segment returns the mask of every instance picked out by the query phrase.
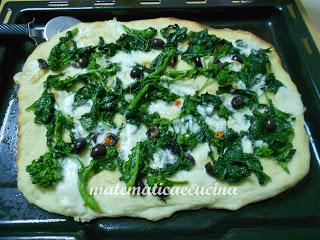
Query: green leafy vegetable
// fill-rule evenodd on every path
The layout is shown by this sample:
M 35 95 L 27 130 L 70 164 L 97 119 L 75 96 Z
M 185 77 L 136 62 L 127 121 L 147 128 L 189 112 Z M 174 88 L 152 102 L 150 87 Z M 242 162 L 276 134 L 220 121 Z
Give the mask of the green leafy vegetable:
M 268 152 L 272 153 L 272 155 L 279 164 L 287 171 L 286 163 L 292 158 L 294 152 L 291 150 L 292 146 L 291 142 L 294 135 L 294 131 L 291 123 L 291 119 L 289 115 L 280 111 L 274 107 L 272 103 L 266 106 L 264 112 L 262 113 L 257 110 L 253 111 L 254 118 L 252 118 L 252 122 L 250 127 L 249 132 L 252 137 L 257 140 L 261 140 L 266 143 L 269 149 Z M 274 132 L 269 132 L 266 128 L 266 122 L 272 117 L 276 123 L 276 128 Z M 289 154 L 287 153 L 292 152 Z M 285 159 L 285 161 L 282 160 Z
M 26 109 L 28 111 L 32 110 L 33 112 L 34 110 L 35 118 L 34 122 L 38 124 L 48 124 L 52 119 L 54 115 L 54 102 L 55 102 L 53 94 L 47 91 L 44 91 L 39 99 Z
M 238 53 L 238 49 L 234 48 L 231 43 L 214 35 L 208 34 L 208 30 L 204 30 L 199 32 L 190 32 L 188 36 L 189 40 L 189 44 L 188 48 L 182 55 L 182 59 L 192 64 L 196 57 L 210 56 L 214 56 L 218 58 L 222 57 L 229 54 Z
M 272 179 L 268 175 L 263 172 L 262 166 L 258 158 L 256 158 L 253 154 L 249 154 L 243 153 L 240 146 L 233 146 L 220 155 L 218 159 L 214 163 L 214 167 L 215 171 L 214 175 L 219 179 L 229 182 L 237 182 L 251 175 L 251 172 L 255 173 L 258 179 L 260 184 L 264 184 Z
M 55 71 L 58 70 L 66 65 L 76 58 L 76 54 L 75 54 L 77 47 L 75 41 L 73 41 L 73 37 L 78 33 L 78 28 L 77 30 L 76 28 L 71 31 L 67 32 L 65 37 L 61 37 L 59 43 L 53 47 L 50 53 L 48 60 L 48 64 L 50 68 L 51 69 Z
M 150 51 L 150 40 L 156 35 L 157 31 L 155 28 L 150 27 L 146 29 L 142 30 L 132 29 L 129 28 L 124 25 L 123 27 L 126 33 L 121 35 L 119 39 L 115 42 L 125 51 L 129 52 L 133 50 Z
M 186 39 L 187 36 L 186 31 L 187 33 L 187 28 L 185 27 L 181 27 L 181 28 L 176 24 L 174 25 L 170 25 L 160 30 L 161 35 L 165 38 L 167 39 L 166 47 L 169 46 L 176 47 L 178 42 L 180 42 Z
M 52 153 L 47 153 L 43 155 L 37 160 L 33 160 L 31 164 L 27 166 L 26 171 L 30 174 L 31 178 L 33 184 L 37 184 L 42 187 L 46 188 L 52 186 L 57 182 L 61 180 L 62 180 L 61 167 L 59 159 L 55 159 Z

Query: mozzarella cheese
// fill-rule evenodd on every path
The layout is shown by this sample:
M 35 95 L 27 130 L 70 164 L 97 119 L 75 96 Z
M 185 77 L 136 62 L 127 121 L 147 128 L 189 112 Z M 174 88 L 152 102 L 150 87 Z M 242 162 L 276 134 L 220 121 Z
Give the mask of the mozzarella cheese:
M 200 127 L 193 117 L 190 115 L 188 115 L 182 118 L 174 120 L 173 128 L 171 128 L 170 126 L 169 131 L 173 131 L 178 134 L 185 134 L 188 132 L 193 133 L 197 133 L 200 131 Z
M 162 168 L 169 164 L 173 164 L 177 162 L 177 156 L 172 153 L 169 149 L 159 149 L 158 151 L 153 154 L 153 159 L 151 163 L 151 168 L 155 169 L 160 168 Z
M 244 153 L 253 153 L 253 147 L 252 142 L 249 138 L 248 136 L 244 136 L 241 140 L 241 142 L 242 148 Z
M 79 164 L 74 160 L 70 158 L 66 158 L 62 163 L 62 169 L 63 181 L 59 182 L 55 188 L 56 193 L 59 197 L 59 204 L 63 209 L 67 215 L 78 214 L 82 214 L 87 211 L 79 191 L 78 188 L 78 176 Z
M 130 74 L 133 67 L 137 64 L 144 65 L 148 66 L 158 55 L 161 52 L 157 50 L 152 50 L 148 52 L 144 52 L 139 50 L 135 51 L 127 52 L 120 51 L 114 56 L 109 59 L 113 63 L 119 63 L 121 69 L 116 75 L 122 82 L 124 87 L 126 87 L 137 80 L 131 78 Z
M 178 117 L 181 111 L 182 102 L 180 106 L 176 106 L 176 104 L 174 103 L 168 103 L 162 100 L 158 100 L 150 104 L 149 108 L 148 109 L 149 114 L 158 113 L 159 113 L 160 117 L 163 118 L 170 119 L 170 120 L 174 119 Z
M 138 129 L 138 127 L 132 124 L 126 124 L 122 130 L 120 131 L 119 144 L 120 142 L 119 152 L 121 157 L 125 160 L 127 160 L 132 148 L 134 147 L 136 143 L 147 139 L 147 135 L 146 134 L 147 128 L 143 125 L 141 125 Z
M 229 69 L 233 71 L 238 72 L 241 70 L 242 66 L 242 64 L 236 61 L 232 60 L 232 56 L 230 55 L 226 56 L 225 56 L 221 58 L 220 57 L 220 61 L 223 63 L 232 63 L 228 66 L 229 68 Z
M 63 113 L 71 116 L 75 118 L 76 119 L 80 119 L 81 116 L 86 113 L 90 112 L 91 108 L 93 104 L 92 100 L 89 100 L 84 104 L 74 109 L 73 108 L 74 99 L 75 93 L 63 91 L 60 91 L 55 93 L 55 98 L 56 102 L 55 104 L 55 108 Z
M 292 114 L 293 116 L 297 116 L 303 114 L 304 110 L 304 107 L 302 103 L 300 94 L 289 89 L 289 88 L 283 86 L 278 89 L 278 90 L 276 94 L 274 103 L 277 108 L 286 113 Z
M 233 129 L 233 130 L 237 132 L 246 131 L 248 130 L 250 126 L 250 122 L 249 119 L 246 118 L 246 116 L 251 116 L 252 114 L 252 112 L 248 109 L 246 107 L 246 109 L 235 112 L 230 116 L 227 122 L 228 127 Z

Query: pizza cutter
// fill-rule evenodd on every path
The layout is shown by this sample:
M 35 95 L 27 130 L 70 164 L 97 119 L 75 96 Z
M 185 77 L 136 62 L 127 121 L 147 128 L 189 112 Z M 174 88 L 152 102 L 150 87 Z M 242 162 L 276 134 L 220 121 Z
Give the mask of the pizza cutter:
M 81 21 L 73 17 L 65 16 L 60 16 L 54 18 L 47 22 L 47 23 L 44 27 L 39 25 L 34 24 L 34 20 L 26 24 L 0 24 L 0 40 L 6 38 L 15 38 L 20 37 L 31 38 L 35 43 L 37 45 L 42 42 L 47 40 L 54 35 L 80 22 Z

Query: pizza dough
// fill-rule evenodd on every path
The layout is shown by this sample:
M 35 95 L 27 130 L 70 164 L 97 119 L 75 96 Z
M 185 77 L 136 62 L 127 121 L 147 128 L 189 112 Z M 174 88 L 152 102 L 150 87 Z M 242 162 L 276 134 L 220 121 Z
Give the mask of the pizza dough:
M 251 203 L 273 197 L 298 183 L 308 172 L 310 155 L 309 150 L 309 141 L 304 126 L 303 106 L 295 85 L 283 68 L 278 55 L 272 46 L 249 32 L 227 29 L 216 29 L 194 22 L 171 18 L 157 18 L 159 19 L 141 20 L 122 23 L 115 20 L 90 23 L 81 23 L 71 28 L 78 28 L 79 32 L 75 38 L 79 47 L 98 44 L 99 36 L 103 36 L 106 42 L 115 42 L 124 31 L 122 25 L 137 29 L 144 29 L 151 26 L 159 30 L 171 24 L 188 27 L 188 31 L 199 31 L 206 28 L 210 33 L 233 42 L 238 39 L 244 39 L 253 49 L 266 48 L 271 48 L 272 52 L 269 56 L 274 74 L 284 85 L 272 99 L 276 107 L 295 116 L 293 125 L 295 133 L 292 143 L 297 150 L 295 155 L 288 165 L 291 174 L 286 173 L 278 164 L 269 159 L 261 159 L 264 170 L 268 175 L 272 177 L 272 181 L 264 185 L 260 185 L 253 174 L 242 182 L 231 185 L 237 187 L 237 195 L 223 196 L 219 195 L 215 196 L 171 196 L 165 202 L 155 196 L 132 196 L 124 195 L 108 196 L 100 195 L 95 197 L 100 206 L 101 210 L 96 212 L 85 206 L 78 190 L 77 184 L 79 164 L 71 159 L 65 159 L 62 164 L 64 179 L 53 188 L 43 189 L 32 183 L 26 168 L 32 161 L 47 151 L 46 140 L 46 127 L 34 123 L 34 113 L 24 110 L 40 97 L 43 90 L 43 81 L 53 72 L 39 69 L 37 58 L 47 59 L 51 49 L 59 41 L 59 37 L 64 36 L 65 32 L 59 33 L 46 42 L 37 47 L 27 60 L 22 71 L 16 74 L 14 79 L 19 86 L 18 97 L 19 103 L 17 164 L 18 172 L 18 188 L 30 203 L 51 212 L 73 217 L 78 221 L 86 221 L 100 217 L 114 217 L 125 216 L 145 218 L 151 220 L 157 220 L 171 216 L 175 211 L 205 208 L 218 208 L 234 210 Z M 218 181 L 205 173 L 204 164 L 209 161 L 207 156 L 208 144 L 199 144 L 192 152 L 196 162 L 195 166 L 189 171 L 180 171 L 172 179 L 177 180 L 189 180 L 189 186 L 231 186 L 226 183 Z M 99 186 L 108 187 L 118 185 L 123 187 L 124 183 L 119 181 L 120 173 L 116 171 L 104 171 L 90 178 L 89 186 Z M 121 52 L 112 58 L 124 65 L 129 64 L 134 59 L 138 61 L 150 61 L 157 56 L 157 52 L 153 50 L 143 57 L 134 52 L 130 57 Z M 191 92 L 196 90 L 204 81 L 203 77 L 199 77 L 192 81 L 186 81 L 183 86 L 175 86 L 172 91 L 183 92 Z M 143 139 L 146 130 L 138 130 L 136 139 Z M 69 67 L 66 71 L 70 74 L 77 74 L 81 70 Z M 187 65 L 180 61 L 177 69 L 186 69 Z M 217 85 L 208 87 L 208 91 L 215 92 Z M 162 109 L 164 103 L 158 103 Z M 157 37 L 161 38 L 159 31 Z M 131 145 L 130 140 L 126 146 Z M 162 114 L 171 115 L 166 112 Z

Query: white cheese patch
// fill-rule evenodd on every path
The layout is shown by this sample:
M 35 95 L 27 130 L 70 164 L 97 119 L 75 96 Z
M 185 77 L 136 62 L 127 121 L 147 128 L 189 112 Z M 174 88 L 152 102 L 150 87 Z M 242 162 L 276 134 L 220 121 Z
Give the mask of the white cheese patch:
M 294 91 L 293 91 L 286 87 L 282 86 L 278 90 L 276 94 L 274 103 L 277 108 L 286 113 L 292 114 L 293 116 L 297 116 L 303 114 L 304 110 L 304 107 L 302 103 L 300 94 Z
M 175 103 L 168 103 L 162 100 L 158 100 L 158 101 L 151 103 L 148 109 L 148 111 L 150 114 L 157 113 L 155 112 L 159 113 L 160 117 L 172 120 L 178 117 L 181 111 L 181 107 L 183 103 L 181 101 L 181 105 L 177 107 Z
M 233 112 L 234 111 L 234 107 L 233 109 L 231 102 L 235 95 L 229 94 L 226 94 L 222 95 L 222 97 L 223 105 L 229 110 Z
M 178 95 L 183 96 L 191 95 L 195 95 L 195 94 L 198 89 L 194 86 L 192 84 L 195 80 L 193 79 L 188 80 L 176 81 L 174 83 L 170 83 L 169 87 L 170 91 Z
M 232 56 L 231 55 L 225 56 L 219 59 L 222 63 L 228 62 L 226 63 L 232 63 L 228 66 L 229 68 L 229 69 L 233 71 L 238 72 L 241 70 L 242 66 L 242 64 L 236 61 L 232 60 Z
M 147 128 L 143 125 L 141 125 L 138 129 L 138 127 L 132 124 L 126 124 L 122 130 L 120 132 L 119 142 L 120 144 L 119 151 L 120 155 L 124 160 L 128 160 L 128 157 L 132 148 L 134 147 L 137 142 L 143 141 L 147 139 L 147 135 L 146 134 Z
M 232 84 L 234 88 L 239 89 L 246 89 L 246 85 L 245 84 L 242 80 L 239 80 L 237 81 Z
M 254 140 L 254 145 L 255 147 L 259 147 L 265 144 L 262 140 L 256 140 L 255 142 Z
M 241 139 L 241 143 L 242 147 L 244 153 L 253 153 L 253 149 L 252 142 L 248 137 L 249 136 L 245 136 Z
M 173 164 L 177 162 L 177 156 L 172 153 L 169 149 L 161 149 L 157 150 L 153 155 L 153 160 L 151 163 L 151 168 L 155 169 L 160 168 L 162 168 L 169 164 Z
M 197 107 L 197 111 L 203 116 L 206 123 L 207 123 L 211 130 L 216 131 L 221 131 L 225 132 L 226 131 L 227 123 L 225 119 L 224 118 L 220 118 L 216 113 L 214 114 L 213 115 L 214 109 L 212 104 L 204 104 L 202 105 L 198 105 Z
M 56 103 L 55 104 L 55 108 L 63 113 L 70 115 L 72 115 L 73 109 L 72 105 L 74 101 L 74 93 L 69 93 L 65 91 L 58 91 L 55 95 L 55 99 Z
M 72 130 L 75 136 L 75 138 L 87 137 L 89 134 L 89 132 L 84 129 L 79 120 L 75 120 L 74 123 L 74 128 Z
M 205 117 L 205 116 L 210 115 L 213 113 L 214 109 L 214 108 L 212 104 L 202 104 L 204 105 L 199 105 L 197 106 L 197 110 L 199 113 L 200 114 Z
M 182 118 L 174 120 L 173 128 L 171 128 L 170 126 L 169 131 L 173 131 L 178 134 L 185 134 L 188 132 L 193 133 L 197 133 L 199 132 L 201 128 L 200 127 L 193 117 L 190 115 L 188 115 Z
M 241 54 L 243 54 L 247 56 L 249 56 L 251 52 L 253 49 L 256 50 L 260 49 L 261 47 L 257 42 L 249 41 L 248 40 L 244 42 L 244 46 L 241 46 L 237 45 L 235 41 L 231 41 L 234 47 L 238 48 L 239 49 Z
M 235 112 L 230 116 L 227 122 L 228 127 L 233 129 L 233 130 L 237 132 L 246 131 L 249 129 L 250 125 L 250 120 L 245 117 L 247 116 L 251 116 L 252 114 L 252 112 L 248 109 L 246 107 L 246 109 Z
M 115 42 L 121 35 L 125 33 L 123 26 L 123 24 L 115 19 L 109 21 L 105 21 L 106 25 L 106 30 L 108 34 L 108 37 L 106 39 L 108 43 L 111 42 Z
M 201 168 L 203 168 L 205 160 L 206 161 L 207 161 L 208 155 L 210 151 L 209 144 L 207 143 L 203 143 L 199 144 L 194 148 L 190 154 L 194 157 L 197 166 L 197 163 L 201 163 L 198 166 Z
M 80 119 L 81 116 L 86 113 L 90 112 L 91 108 L 93 104 L 92 100 L 89 100 L 84 104 L 74 109 L 73 108 L 74 99 L 75 93 L 68 92 L 64 91 L 59 91 L 55 93 L 55 99 L 56 103 L 55 104 L 55 108 L 63 113 L 71 116 L 75 118 L 76 119 Z
M 65 77 L 79 75 L 84 74 L 88 72 L 88 69 L 86 68 L 76 68 L 71 65 L 70 66 L 66 68 L 63 74 Z M 60 78 L 63 79 L 65 78 Z
M 261 96 L 263 93 L 262 89 L 265 85 L 265 76 L 261 74 L 257 74 L 254 78 L 253 80 L 254 84 L 251 88 L 250 90 L 256 92 L 258 96 Z
M 59 204 L 65 213 L 66 215 L 75 214 L 80 215 L 86 211 L 87 211 L 79 191 L 78 188 L 78 173 L 79 165 L 74 159 L 66 158 L 62 163 L 62 169 L 63 181 L 59 182 L 56 186 L 55 191 L 57 196 L 59 196 Z
M 116 75 L 122 82 L 125 88 L 126 87 L 137 80 L 131 78 L 130 74 L 132 70 L 133 67 L 137 64 L 144 65 L 148 65 L 159 55 L 160 51 L 156 50 L 152 50 L 149 52 L 145 52 L 139 50 L 135 51 L 132 51 L 129 53 L 121 51 L 118 51 L 116 55 L 110 58 L 111 63 L 119 63 L 121 68 L 121 69 Z
M 211 130 L 216 131 L 221 131 L 226 132 L 227 124 L 227 123 L 226 119 L 222 118 L 221 118 L 216 114 L 211 115 L 213 116 L 209 116 L 205 117 L 205 122 L 207 123 Z

